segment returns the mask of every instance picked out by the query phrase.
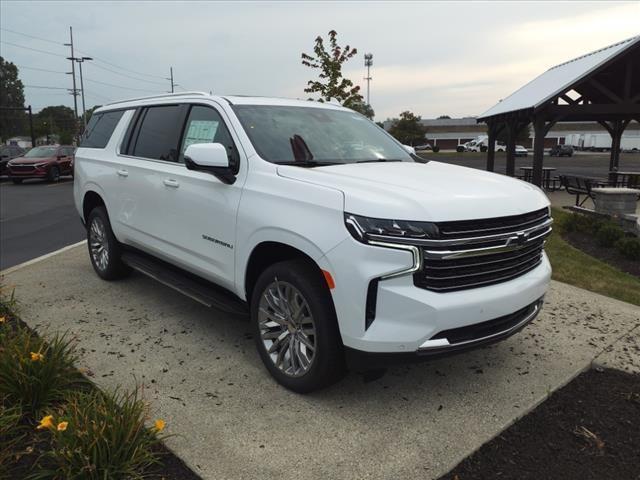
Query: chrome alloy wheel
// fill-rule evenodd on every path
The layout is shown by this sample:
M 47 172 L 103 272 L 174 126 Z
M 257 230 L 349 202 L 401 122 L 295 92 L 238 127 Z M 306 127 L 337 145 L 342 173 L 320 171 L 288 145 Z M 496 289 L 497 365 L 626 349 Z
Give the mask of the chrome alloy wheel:
M 109 259 L 109 249 L 105 225 L 102 219 L 98 217 L 94 217 L 91 223 L 89 231 L 89 244 L 92 258 L 94 263 L 100 271 L 106 270 Z
M 316 351 L 316 336 L 314 320 L 309 305 L 299 290 L 291 284 L 275 278 L 273 282 L 266 287 L 260 299 L 258 317 L 260 336 L 266 350 L 274 365 L 282 372 L 292 377 L 298 377 L 304 375 L 312 366 Z

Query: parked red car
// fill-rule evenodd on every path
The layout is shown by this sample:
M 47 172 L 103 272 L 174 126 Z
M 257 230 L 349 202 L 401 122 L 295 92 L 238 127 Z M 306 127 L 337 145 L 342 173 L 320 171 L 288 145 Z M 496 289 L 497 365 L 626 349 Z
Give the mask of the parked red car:
M 23 179 L 36 178 L 45 179 L 51 182 L 57 182 L 61 175 L 73 175 L 73 164 L 75 148 L 68 145 L 48 145 L 33 148 L 21 157 L 10 160 L 7 165 L 8 174 L 12 181 L 17 184 L 22 183 Z

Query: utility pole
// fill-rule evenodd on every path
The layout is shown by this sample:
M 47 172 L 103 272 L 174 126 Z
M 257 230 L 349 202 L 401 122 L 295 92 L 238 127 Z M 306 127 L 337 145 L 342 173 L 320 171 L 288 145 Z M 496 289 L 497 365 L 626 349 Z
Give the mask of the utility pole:
M 373 60 L 373 55 L 370 53 L 368 53 L 364 55 L 365 63 L 366 68 L 367 66 L 367 76 L 364 78 L 367 82 L 367 105 L 371 106 L 370 105 L 370 82 L 372 78 L 370 74 L 370 67 L 371 67 L 373 63 L 372 58 Z
M 69 73 L 72 75 L 72 82 L 73 88 L 71 92 L 73 96 L 74 100 L 74 106 L 75 118 L 77 119 L 78 114 L 77 103 L 77 99 L 78 91 L 76 87 L 75 66 L 74 48 L 73 41 L 72 27 L 70 25 L 70 43 L 66 43 L 63 45 L 71 47 L 71 57 L 66 58 L 71 61 L 72 67 L 72 72 Z
M 165 79 L 170 80 L 171 86 L 171 93 L 174 93 L 174 88 L 176 84 L 174 82 L 173 72 L 173 68 L 171 66 L 170 69 L 170 77 Z
M 82 62 L 94 59 L 91 57 L 86 57 L 82 57 L 74 59 L 79 65 L 80 80 L 82 99 L 83 125 L 85 131 L 86 129 L 86 114 L 85 97 L 85 93 L 83 83 Z

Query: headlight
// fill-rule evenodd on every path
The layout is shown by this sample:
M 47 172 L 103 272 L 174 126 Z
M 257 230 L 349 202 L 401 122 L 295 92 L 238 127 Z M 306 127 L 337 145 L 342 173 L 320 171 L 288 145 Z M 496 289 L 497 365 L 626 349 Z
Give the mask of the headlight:
M 388 237 L 384 240 L 391 241 L 394 239 L 403 239 L 403 243 L 411 243 L 406 240 L 417 239 L 431 239 L 438 238 L 439 234 L 438 228 L 435 224 L 428 222 L 370 218 L 352 214 L 345 213 L 345 223 L 346 227 L 355 239 L 366 244 L 370 240 L 376 240 L 380 237 Z

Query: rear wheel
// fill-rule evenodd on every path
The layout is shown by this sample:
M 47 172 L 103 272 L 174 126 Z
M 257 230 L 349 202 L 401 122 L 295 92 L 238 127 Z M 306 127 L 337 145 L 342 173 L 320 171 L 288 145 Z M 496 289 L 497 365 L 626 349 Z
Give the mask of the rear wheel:
M 87 226 L 87 236 L 90 259 L 93 267 L 97 274 L 104 280 L 113 280 L 121 278 L 130 273 L 130 268 L 122 262 L 121 258 L 122 248 L 112 231 L 107 213 L 105 207 L 96 207 L 89 215 Z
M 343 351 L 335 312 L 329 290 L 324 279 L 316 267 L 303 260 L 294 260 L 277 263 L 267 268 L 260 276 L 253 290 L 251 305 L 252 322 L 258 350 L 264 364 L 274 378 L 285 387 L 301 394 L 320 389 L 338 381 L 345 372 Z

